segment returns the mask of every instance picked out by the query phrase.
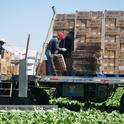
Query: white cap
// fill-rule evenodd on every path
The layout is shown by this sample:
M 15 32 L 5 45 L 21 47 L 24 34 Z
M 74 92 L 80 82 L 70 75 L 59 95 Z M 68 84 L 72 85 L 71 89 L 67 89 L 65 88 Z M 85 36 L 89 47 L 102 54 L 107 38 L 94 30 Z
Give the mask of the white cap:
M 53 33 L 53 37 L 57 37 L 57 33 Z
M 1 42 L 5 43 L 5 39 L 4 38 L 0 38 L 0 42 Z

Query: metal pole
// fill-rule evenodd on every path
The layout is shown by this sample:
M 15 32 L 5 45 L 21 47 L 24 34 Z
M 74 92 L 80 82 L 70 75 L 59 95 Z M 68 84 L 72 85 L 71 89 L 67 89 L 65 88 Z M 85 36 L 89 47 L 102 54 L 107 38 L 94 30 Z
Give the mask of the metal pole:
M 53 32 L 53 28 L 54 22 L 56 15 L 56 11 L 54 6 L 52 6 L 53 16 L 51 21 L 50 24 L 46 37 L 45 41 L 43 45 L 43 47 L 41 53 L 40 59 L 40 63 L 42 63 L 43 59 L 43 55 L 45 54 L 46 47 L 49 42 L 50 38 L 49 39 L 50 34 L 54 33 Z
M 29 44 L 30 38 L 30 33 L 28 36 L 26 49 L 25 60 L 27 59 L 28 51 Z
M 18 96 L 22 98 L 27 98 L 28 96 L 28 83 L 27 68 L 27 60 L 28 50 L 30 38 L 30 33 L 28 36 L 26 50 L 25 59 L 21 60 L 19 66 L 19 91 Z

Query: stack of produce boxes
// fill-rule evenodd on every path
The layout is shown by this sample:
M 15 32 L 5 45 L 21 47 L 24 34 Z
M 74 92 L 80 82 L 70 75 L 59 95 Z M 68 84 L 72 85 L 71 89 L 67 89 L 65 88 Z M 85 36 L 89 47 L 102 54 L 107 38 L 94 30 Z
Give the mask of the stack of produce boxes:
M 74 51 L 72 52 L 72 56 L 71 60 L 70 58 L 69 67 L 71 62 L 72 64 L 72 70 L 76 72 L 101 72 L 109 74 L 114 73 L 124 74 L 124 11 L 76 11 L 76 13 L 74 14 L 59 14 L 56 16 L 56 20 L 54 26 L 54 31 L 62 31 L 66 34 L 71 30 L 69 29 L 74 29 L 75 37 L 74 47 Z M 90 65 L 88 69 L 86 64 L 83 63 L 87 63 L 89 65 L 93 64 L 92 68 L 92 70 Z M 95 61 L 93 57 L 90 56 L 95 56 L 93 55 L 97 56 Z
M 9 52 L 4 52 L 2 56 L 1 54 L 0 65 L 0 74 L 9 75 L 15 74 L 13 75 L 19 74 L 19 63 L 17 64 L 16 65 L 14 61 L 14 63 L 11 61 L 12 57 L 12 53 L 8 51 Z
M 101 41 L 101 20 L 102 12 L 78 12 L 77 10 L 76 15 L 76 22 L 75 20 L 76 26 L 75 31 L 76 31 L 75 35 L 76 39 L 74 45 L 74 50 L 72 54 L 73 63 L 72 64 L 72 68 L 74 72 L 81 73 L 95 73 L 100 71 L 100 64 L 99 57 L 100 59 Z
M 116 20 L 116 28 L 120 29 L 119 30 L 119 34 L 120 35 L 116 36 L 116 42 L 118 42 L 119 46 L 117 58 L 118 58 L 117 62 L 118 66 L 118 73 L 123 74 L 124 74 L 124 11 L 120 11 L 122 12 L 119 12 L 119 16 Z
M 9 73 L 11 72 L 7 70 L 9 69 L 7 68 L 10 68 L 11 62 L 11 53 L 9 52 L 3 52 L 5 53 L 1 55 L 0 64 L 0 74 L 5 74 L 5 75 Z
M 122 49 L 121 51 L 121 46 L 123 46 L 121 42 L 122 39 L 120 38 L 122 31 L 121 32 L 122 25 L 119 24 L 120 20 L 122 16 L 121 12 L 119 11 L 106 11 L 104 12 L 105 20 L 105 25 L 102 26 L 105 26 L 105 32 L 104 49 L 103 60 L 102 64 L 103 68 L 103 72 L 106 73 L 110 74 L 113 73 L 119 73 L 123 72 L 123 66 L 124 68 L 123 63 L 124 65 L 123 61 L 123 57 L 124 58 L 122 54 L 123 54 Z
M 75 14 L 57 14 L 56 17 L 54 24 L 54 32 L 56 32 L 60 31 L 64 32 L 65 36 L 69 33 L 69 31 L 73 29 L 74 28 L 75 20 Z

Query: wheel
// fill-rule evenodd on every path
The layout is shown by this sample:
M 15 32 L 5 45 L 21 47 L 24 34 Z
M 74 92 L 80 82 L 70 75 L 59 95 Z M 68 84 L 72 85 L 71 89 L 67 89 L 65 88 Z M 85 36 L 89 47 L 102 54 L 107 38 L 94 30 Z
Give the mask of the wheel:
M 8 97 L 0 97 L 0 105 L 9 105 L 10 103 L 10 98 Z
M 120 104 L 120 113 L 124 113 L 124 93 L 121 97 Z
M 49 103 L 49 96 L 44 89 L 33 87 L 31 89 L 30 87 L 30 92 L 32 97 L 31 101 L 32 99 L 32 104 L 43 105 L 48 105 Z
M 13 91 L 12 96 L 10 99 L 10 105 L 31 105 L 32 104 L 31 101 L 30 96 L 29 98 L 29 93 L 28 92 L 28 97 L 26 98 L 24 98 L 18 97 L 18 91 Z

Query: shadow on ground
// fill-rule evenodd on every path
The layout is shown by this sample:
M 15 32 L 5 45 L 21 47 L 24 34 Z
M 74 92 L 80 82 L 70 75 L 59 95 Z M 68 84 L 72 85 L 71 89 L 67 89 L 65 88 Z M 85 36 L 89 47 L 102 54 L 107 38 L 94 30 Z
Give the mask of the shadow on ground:
M 81 106 L 82 105 L 76 104 L 58 104 L 58 107 L 62 108 L 63 107 L 64 107 L 72 111 L 76 111 L 77 112 L 81 110 L 81 109 L 84 110 L 93 109 L 100 110 L 102 112 L 106 111 L 108 113 L 112 113 L 110 112 L 117 110 L 115 111 L 119 111 L 119 107 L 115 106 L 112 106 L 108 105 L 108 106 L 104 104 L 100 105 L 97 105 L 89 103 L 85 103 L 85 104 Z

